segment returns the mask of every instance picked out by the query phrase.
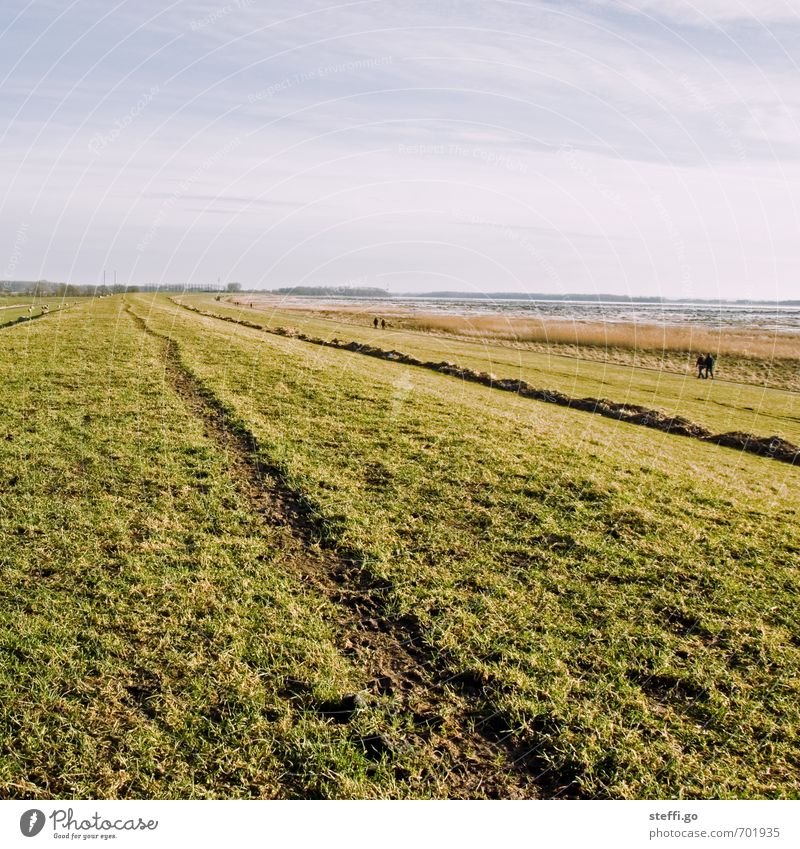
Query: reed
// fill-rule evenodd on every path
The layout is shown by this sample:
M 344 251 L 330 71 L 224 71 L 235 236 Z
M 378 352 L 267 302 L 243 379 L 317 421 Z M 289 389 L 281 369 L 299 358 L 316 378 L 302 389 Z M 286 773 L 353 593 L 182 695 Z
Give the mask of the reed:
M 764 361 L 800 359 L 800 334 L 782 333 L 765 330 L 715 329 L 688 325 L 674 326 L 631 323 L 550 321 L 496 316 L 419 315 L 393 318 L 393 324 L 410 329 L 481 339 L 492 339 L 518 342 L 655 352 L 710 352 L 720 355 L 742 357 Z

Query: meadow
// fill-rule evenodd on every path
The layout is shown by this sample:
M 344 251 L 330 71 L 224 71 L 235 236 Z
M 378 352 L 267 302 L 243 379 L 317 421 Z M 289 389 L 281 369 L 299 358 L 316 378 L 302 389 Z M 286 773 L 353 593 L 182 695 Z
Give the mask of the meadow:
M 800 792 L 799 470 L 793 465 L 540 402 L 398 363 L 385 362 L 191 312 L 163 295 L 106 298 L 0 331 L 4 404 L 0 419 L 0 531 L 3 536 L 0 620 L 0 792 L 4 797 L 204 797 L 796 798 Z M 789 392 L 575 359 L 399 329 L 387 331 L 381 345 L 527 378 L 531 383 L 622 400 L 638 398 L 721 428 L 798 437 L 797 398 Z M 373 329 L 317 316 L 257 311 L 199 296 L 179 301 L 274 329 L 288 324 L 331 338 L 376 340 Z
M 287 326 L 328 341 L 335 338 L 394 349 L 428 360 L 449 362 L 504 378 L 522 379 L 534 386 L 562 392 L 573 397 L 609 398 L 614 401 L 657 409 L 670 416 L 681 416 L 717 432 L 743 431 L 765 436 L 777 435 L 796 444 L 800 443 L 800 395 L 794 391 L 744 381 L 746 374 L 734 370 L 725 358 L 719 361 L 715 381 L 697 379 L 693 361 L 677 372 L 651 365 L 634 367 L 582 357 L 578 355 L 507 347 L 496 342 L 467 340 L 391 327 L 383 330 L 372 328 L 371 316 L 363 316 L 360 322 L 322 317 L 313 312 L 275 309 L 274 304 L 259 306 L 257 299 L 252 309 L 244 303 L 219 302 L 211 295 L 180 296 L 176 301 L 196 309 L 237 320 L 243 320 L 271 330 Z M 763 372 L 770 366 L 757 360 L 750 367 L 753 373 Z M 788 381 L 800 379 L 799 367 Z
M 580 322 L 532 320 L 481 315 L 472 317 L 423 315 L 418 317 L 399 317 L 396 322 L 402 327 L 481 339 L 539 343 L 573 347 L 689 354 L 708 350 L 721 357 L 743 357 L 762 360 L 779 359 L 800 360 L 800 341 L 795 334 L 734 328 L 714 329 L 694 326 L 676 326 L 623 322 Z
M 697 353 L 711 352 L 723 361 L 728 378 L 753 384 L 796 391 L 800 388 L 800 333 L 734 327 L 712 328 L 699 325 L 663 325 L 626 322 L 570 321 L 520 318 L 516 316 L 436 314 L 389 306 L 384 314 L 392 330 L 403 330 L 477 342 L 494 349 L 504 347 L 585 361 L 632 366 L 682 374 L 693 372 Z M 301 305 L 300 299 L 282 300 L 273 296 L 225 296 L 224 306 L 248 307 L 251 303 L 258 311 L 337 322 L 341 325 L 370 327 L 374 310 L 381 311 L 381 305 L 375 303 L 347 306 L 333 306 L 310 299 L 308 305 Z
M 7 296 L 0 299 L 0 328 L 32 319 L 41 317 L 42 315 L 65 307 L 65 302 L 59 298 L 49 298 L 17 297 Z M 73 303 L 77 302 L 77 298 L 73 298 Z

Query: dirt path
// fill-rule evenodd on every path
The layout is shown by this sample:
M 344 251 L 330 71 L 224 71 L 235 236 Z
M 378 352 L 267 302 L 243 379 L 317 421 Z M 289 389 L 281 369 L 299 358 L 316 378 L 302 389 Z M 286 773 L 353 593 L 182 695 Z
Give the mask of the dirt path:
M 359 740 L 368 758 L 378 759 L 405 744 L 433 747 L 439 772 L 445 775 L 448 794 L 454 797 L 527 798 L 575 797 L 579 790 L 572 780 L 552 773 L 537 746 L 517 740 L 494 710 L 481 687 L 446 668 L 427 641 L 419 621 L 413 616 L 398 617 L 390 612 L 392 585 L 376 577 L 364 566 L 357 552 L 344 551 L 324 545 L 321 523 L 304 497 L 288 486 L 279 469 L 266 462 L 255 437 L 182 362 L 178 343 L 153 329 L 127 305 L 127 310 L 141 329 L 164 344 L 165 377 L 195 416 L 202 421 L 207 435 L 226 454 L 233 480 L 255 513 L 266 524 L 280 531 L 285 565 L 335 603 L 342 642 L 341 650 L 368 671 L 370 681 L 363 695 L 346 696 L 341 702 L 312 706 L 321 715 L 334 721 L 347 722 L 359 708 L 359 698 L 393 697 L 409 715 L 413 729 L 411 741 L 396 741 L 381 735 Z M 311 688 L 306 682 L 288 681 L 285 685 L 285 697 L 302 703 Z

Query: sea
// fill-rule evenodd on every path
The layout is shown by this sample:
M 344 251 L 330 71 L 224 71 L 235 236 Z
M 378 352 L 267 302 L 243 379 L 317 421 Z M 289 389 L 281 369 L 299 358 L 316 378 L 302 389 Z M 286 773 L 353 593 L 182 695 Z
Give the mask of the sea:
M 443 298 L 416 296 L 392 296 L 387 298 L 358 299 L 377 311 L 411 311 L 416 312 L 467 315 L 498 315 L 513 317 L 582 322 L 628 323 L 666 325 L 699 325 L 715 328 L 753 329 L 800 333 L 800 305 L 771 304 L 703 303 L 612 301 L 585 301 L 514 299 L 493 300 L 486 298 Z M 325 298 L 326 303 L 353 303 L 353 299 Z

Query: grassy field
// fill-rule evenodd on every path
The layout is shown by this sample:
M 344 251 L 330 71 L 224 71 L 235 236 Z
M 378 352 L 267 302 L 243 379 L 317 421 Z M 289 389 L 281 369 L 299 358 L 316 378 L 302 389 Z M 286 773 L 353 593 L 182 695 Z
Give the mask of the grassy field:
M 324 339 L 338 338 L 378 345 L 434 361 L 451 361 L 459 365 L 505 377 L 522 379 L 536 387 L 560 391 L 577 398 L 595 397 L 657 409 L 668 415 L 679 415 L 717 432 L 742 431 L 764 436 L 778 435 L 796 444 L 800 443 L 800 395 L 795 392 L 736 382 L 728 380 L 725 360 L 720 363 L 717 380 L 698 380 L 694 369 L 677 374 L 661 369 L 640 368 L 520 349 L 511 349 L 488 341 L 477 342 L 397 329 L 375 330 L 371 327 L 292 312 L 273 311 L 219 302 L 209 295 L 181 296 L 178 301 L 193 307 L 272 328 L 284 326 L 294 327 Z
M 188 312 L 159 295 L 107 299 L 2 331 L 0 355 L 5 401 L 0 420 L 2 567 L 0 715 L 0 790 L 5 796 L 370 797 L 485 796 L 637 798 L 780 798 L 800 796 L 800 645 L 798 630 L 800 470 L 773 461 L 525 399 L 430 372 L 284 338 Z M 608 394 L 658 398 L 738 428 L 765 409 L 791 434 L 792 395 L 716 384 L 695 389 L 729 405 L 721 411 L 676 384 L 642 385 L 642 373 L 592 364 L 561 373 L 507 348 L 499 366 L 496 352 L 466 342 L 398 332 L 390 345 L 411 353 L 449 348 L 449 359 L 512 368 L 535 384 L 571 384 L 573 394 L 607 380 Z M 326 323 L 301 318 L 314 333 Z
M 784 334 L 763 330 L 743 330 L 731 328 L 713 330 L 702 327 L 661 325 L 625 322 L 576 322 L 549 320 L 534 320 L 483 315 L 472 317 L 424 315 L 417 318 L 403 318 L 409 328 L 489 339 L 499 338 L 511 341 L 536 342 L 604 348 L 687 353 L 710 350 L 717 356 L 743 356 L 755 359 L 777 358 L 800 360 L 800 342 L 794 334 Z
M 0 328 L 33 318 L 41 317 L 44 312 L 55 311 L 65 307 L 65 302 L 58 298 L 2 298 L 0 302 Z M 78 299 L 72 299 L 71 303 L 76 303 Z
M 363 327 L 371 327 L 375 310 L 386 316 L 390 329 L 414 331 L 482 343 L 493 348 L 504 347 L 590 361 L 648 368 L 684 374 L 695 372 L 694 366 L 698 353 L 712 352 L 723 364 L 727 378 L 757 385 L 796 391 L 800 388 L 800 335 L 789 332 L 729 327 L 716 329 L 692 325 L 664 325 L 626 322 L 602 322 L 529 319 L 515 316 L 429 314 L 387 305 L 385 314 L 378 304 L 333 305 L 309 299 L 304 306 L 303 300 L 244 294 L 222 297 L 223 304 L 241 307 L 253 307 L 263 312 L 305 316 Z

